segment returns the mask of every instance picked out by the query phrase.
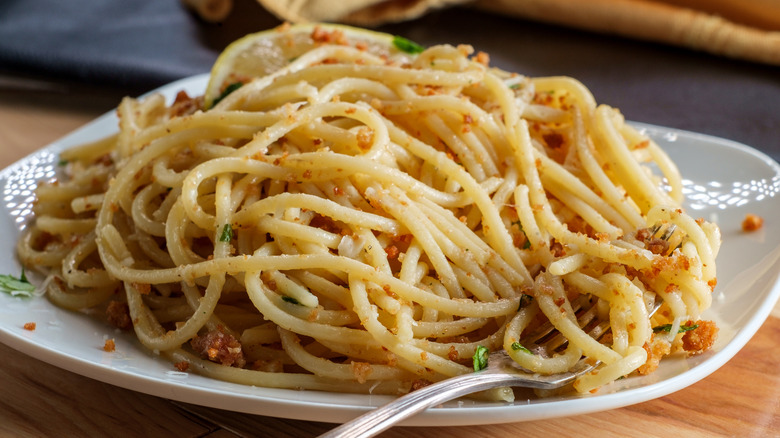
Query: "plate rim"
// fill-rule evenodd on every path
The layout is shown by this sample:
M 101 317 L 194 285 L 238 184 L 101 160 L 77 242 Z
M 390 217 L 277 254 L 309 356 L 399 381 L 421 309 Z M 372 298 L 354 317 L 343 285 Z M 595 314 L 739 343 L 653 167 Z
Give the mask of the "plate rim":
M 517 403 L 461 407 L 436 407 L 409 419 L 400 424 L 413 426 L 450 425 L 473 425 L 534 420 L 583 414 L 618 408 L 662 397 L 691 385 L 707 377 L 734 357 L 751 339 L 767 319 L 780 296 L 780 275 L 776 275 L 773 284 L 766 284 L 770 289 L 763 301 L 757 303 L 758 309 L 722 348 L 686 371 L 654 383 L 607 394 L 542 401 L 532 404 Z M 15 350 L 62 369 L 109 384 L 138 392 L 188 403 L 246 413 L 312 421 L 341 422 L 371 409 L 376 404 L 370 403 L 361 405 L 331 404 L 324 401 L 304 401 L 293 398 L 273 398 L 266 395 L 255 395 L 239 393 L 227 394 L 222 390 L 168 381 L 159 388 L 160 379 L 101 364 L 60 351 L 40 346 L 30 341 L 19 330 L 11 330 L 0 322 L 0 341 Z M 708 143 L 714 143 L 753 156 L 780 176 L 780 165 L 765 153 L 744 144 L 715 136 L 640 122 L 629 121 L 633 126 L 650 132 L 667 133 Z M 10 175 L 33 157 L 44 152 L 56 154 L 73 144 L 76 139 L 97 129 L 102 125 L 116 119 L 115 110 L 111 110 L 60 138 L 9 165 L 0 172 L 0 183 L 5 183 Z M 209 75 L 205 73 L 174 81 L 145 94 L 141 97 L 160 92 L 168 95 L 182 88 L 195 91 L 204 87 Z M 288 408 L 302 406 L 317 410 L 302 417 Z M 591 400 L 597 399 L 600 403 L 581 403 L 582 399 Z M 550 402 L 566 409 L 549 409 Z M 485 409 L 491 410 L 492 416 L 484 416 Z M 19 265 L 18 259 L 11 262 Z

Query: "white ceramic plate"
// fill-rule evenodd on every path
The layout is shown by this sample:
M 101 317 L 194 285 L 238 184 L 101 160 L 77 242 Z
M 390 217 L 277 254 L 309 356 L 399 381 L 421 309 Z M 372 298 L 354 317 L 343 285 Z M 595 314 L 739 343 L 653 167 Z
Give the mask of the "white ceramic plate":
M 717 321 L 721 329 L 718 342 L 712 352 L 691 358 L 666 360 L 654 374 L 645 377 L 624 379 L 600 390 L 597 394 L 528 401 L 520 400 L 510 404 L 467 401 L 452 402 L 429 410 L 407 421 L 405 425 L 470 425 L 522 421 L 581 414 L 625 406 L 663 396 L 683 388 L 707 376 L 724 364 L 744 346 L 765 320 L 780 295 L 780 220 L 780 166 L 765 155 L 743 145 L 718 138 L 636 123 L 660 144 L 681 168 L 688 198 L 687 207 L 694 216 L 714 220 L 721 226 L 724 242 L 718 258 L 718 283 L 712 307 L 704 316 Z M 116 331 L 83 315 L 56 308 L 44 298 L 23 299 L 0 293 L 0 341 L 24 353 L 54 365 L 88 377 L 133 390 L 184 402 L 241 412 L 315 421 L 342 422 L 387 401 L 388 397 L 260 388 L 233 384 L 175 371 L 172 365 L 148 352 L 129 334 Z M 0 273 L 18 274 L 21 268 L 15 257 L 14 242 L 29 215 L 36 181 L 52 177 L 56 169 L 59 151 L 82 142 L 99 138 L 115 131 L 116 117 L 112 112 L 0 172 L 0 188 L 3 198 L 0 208 Z M 170 99 L 181 89 L 200 95 L 208 78 L 202 75 L 163 86 L 160 91 Z M 757 214 L 767 219 L 763 229 L 749 234 L 741 231 L 741 222 L 747 212 Z M 116 338 L 117 350 L 108 354 L 102 350 L 105 338 Z M 31 332 L 22 328 L 26 322 L 36 322 L 37 328 Z

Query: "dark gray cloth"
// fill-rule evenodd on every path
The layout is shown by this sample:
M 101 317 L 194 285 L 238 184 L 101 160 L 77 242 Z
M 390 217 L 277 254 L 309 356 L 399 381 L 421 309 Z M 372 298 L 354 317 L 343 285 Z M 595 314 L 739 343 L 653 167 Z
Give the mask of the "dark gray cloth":
M 620 108 L 627 119 L 710 134 L 744 143 L 770 154 L 776 160 L 780 160 L 780 68 L 734 60 L 674 47 L 601 35 L 498 16 L 465 8 L 456 8 L 434 12 L 412 22 L 383 26 L 380 30 L 402 35 L 425 45 L 440 43 L 467 43 L 490 54 L 493 65 L 528 75 L 565 75 L 577 78 L 593 91 L 597 101 Z M 208 71 L 221 50 L 230 42 L 248 33 L 269 28 L 280 23 L 252 0 L 236 0 L 234 11 L 224 24 L 218 25 L 202 22 L 182 6 L 180 0 L 0 0 L 0 71 L 22 76 L 32 74 L 46 78 L 115 87 L 133 92 L 147 90 L 179 78 Z
M 180 78 L 208 71 L 220 52 L 230 42 L 248 33 L 279 24 L 278 20 L 267 14 L 255 1 L 237 1 L 234 13 L 224 24 L 203 23 L 177 0 L 0 0 L 0 69 L 25 74 L 43 75 L 53 78 L 135 89 L 152 88 Z

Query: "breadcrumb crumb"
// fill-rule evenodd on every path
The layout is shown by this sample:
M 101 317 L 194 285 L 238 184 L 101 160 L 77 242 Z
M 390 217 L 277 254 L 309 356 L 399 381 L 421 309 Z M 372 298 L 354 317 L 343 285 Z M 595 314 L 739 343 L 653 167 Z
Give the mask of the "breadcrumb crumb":
M 719 329 L 713 321 L 702 321 L 695 322 L 699 326 L 695 329 L 685 333 L 682 338 L 683 348 L 688 354 L 693 355 L 700 354 L 710 349 L 716 340 Z
M 750 232 L 758 230 L 763 226 L 764 219 L 760 216 L 754 214 L 748 213 L 742 223 L 742 230 L 746 232 Z
M 650 342 L 643 345 L 643 347 L 647 353 L 647 359 L 646 363 L 638 368 L 638 373 L 642 375 L 646 375 L 651 373 L 657 369 L 662 358 L 671 352 L 671 344 L 667 340 L 653 336 Z

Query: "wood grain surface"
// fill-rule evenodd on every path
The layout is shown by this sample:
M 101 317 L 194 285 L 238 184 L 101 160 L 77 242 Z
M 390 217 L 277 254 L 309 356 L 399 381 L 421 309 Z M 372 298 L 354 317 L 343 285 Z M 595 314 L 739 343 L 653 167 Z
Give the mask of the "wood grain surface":
M 101 436 L 148 437 L 164 436 L 221 438 L 226 437 L 312 437 L 333 427 L 327 424 L 233 413 L 170 401 L 105 384 L 55 367 L 0 345 L 0 437 Z M 580 436 L 609 437 L 634 436 L 674 438 L 691 437 L 759 437 L 780 436 L 780 348 L 780 304 L 744 349 L 724 366 L 705 379 L 671 395 L 636 405 L 594 414 L 549 420 L 473 427 L 395 428 L 383 433 L 383 437 L 414 437 L 447 438 Z M 80 89 L 54 94 L 0 91 L 0 167 L 4 167 L 67 133 L 115 106 L 120 96 L 111 92 L 99 92 Z

